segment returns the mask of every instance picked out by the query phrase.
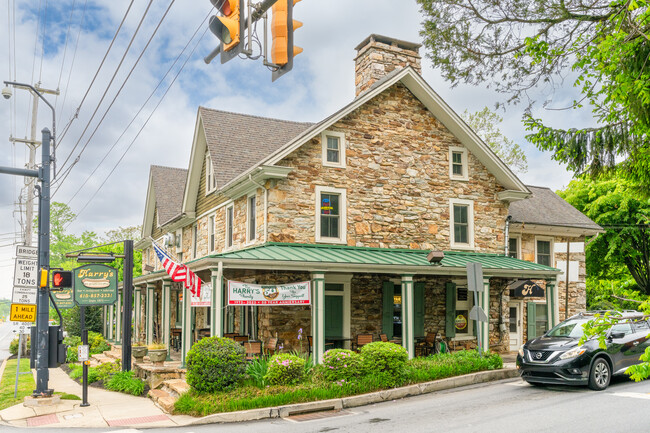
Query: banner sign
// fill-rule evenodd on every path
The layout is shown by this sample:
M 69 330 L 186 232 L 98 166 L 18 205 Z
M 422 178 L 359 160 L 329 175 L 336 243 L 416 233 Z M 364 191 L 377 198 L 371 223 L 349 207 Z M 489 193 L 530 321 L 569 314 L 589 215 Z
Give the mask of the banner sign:
M 191 307 L 211 307 L 211 300 L 212 290 L 211 283 L 202 283 L 201 290 L 201 296 L 197 297 L 193 295 L 188 291 L 191 297 Z
M 71 288 L 68 288 L 55 291 L 51 291 L 57 307 L 60 309 L 70 309 L 75 306 L 74 295 L 74 290 Z
M 311 285 L 310 281 L 289 284 L 275 285 L 262 285 L 252 284 L 234 281 L 228 281 L 228 305 L 311 305 L 310 291 Z
M 117 301 L 117 272 L 115 268 L 100 264 L 87 264 L 74 269 L 74 299 L 78 306 L 112 305 Z

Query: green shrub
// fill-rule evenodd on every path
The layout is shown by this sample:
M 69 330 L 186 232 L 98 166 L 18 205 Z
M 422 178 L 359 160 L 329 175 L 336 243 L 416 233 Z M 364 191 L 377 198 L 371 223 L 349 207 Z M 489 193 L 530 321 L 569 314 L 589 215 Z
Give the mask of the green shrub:
M 263 388 L 267 386 L 267 382 L 264 377 L 267 374 L 269 362 L 267 357 L 261 357 L 256 359 L 249 363 L 246 369 L 246 373 L 249 377 L 253 385 L 259 388 Z
M 81 344 L 82 342 L 81 338 L 78 336 L 73 335 L 69 335 L 64 338 L 63 343 L 68 346 L 77 346 Z
M 408 359 L 408 354 L 405 348 L 396 344 L 388 342 L 375 342 L 364 345 L 361 349 L 360 353 L 362 360 L 362 369 L 365 375 L 373 375 L 387 387 L 391 387 L 398 386 L 402 382 L 405 371 L 406 363 Z
M 246 369 L 245 351 L 243 346 L 232 340 L 218 337 L 209 337 L 200 340 L 192 346 L 187 355 L 186 363 L 187 367 L 186 380 L 188 384 L 198 392 L 213 392 L 227 389 L 243 380 Z
M 497 354 L 485 354 L 481 355 L 475 350 L 469 351 L 461 351 L 453 353 L 448 353 L 436 354 L 426 358 L 416 358 L 408 361 L 406 371 L 406 381 L 409 383 L 416 383 L 440 379 L 442 378 L 467 374 L 479 371 L 498 369 L 502 368 L 503 364 L 501 357 Z
M 18 353 L 19 342 L 19 338 L 16 338 L 10 342 L 9 350 L 12 355 L 17 355 Z M 29 337 L 24 337 L 23 340 L 26 340 L 26 354 L 30 354 L 30 346 L 31 346 Z
M 134 376 L 132 371 L 127 371 L 125 372 L 118 372 L 112 375 L 104 384 L 104 388 L 114 391 L 122 392 L 138 396 L 144 392 L 145 385 L 142 380 Z
M 97 369 L 97 367 L 89 367 L 88 370 L 88 383 L 92 383 L 101 380 L 100 378 L 100 374 Z
M 105 351 L 110 350 L 110 346 L 101 334 L 96 332 L 88 332 L 88 341 L 90 354 L 97 354 L 102 353 Z
M 70 372 L 69 376 L 73 379 L 78 379 L 82 378 L 83 374 L 83 366 L 80 364 L 72 364 L 70 367 Z M 97 367 L 88 367 L 88 383 L 92 383 L 101 380 L 100 374 L 97 369 Z
M 290 354 L 277 354 L 270 359 L 267 374 L 263 377 L 270 385 L 291 385 L 301 382 L 305 375 L 305 365 L 306 361 L 302 358 L 298 356 Z
M 76 379 L 81 377 L 82 375 L 82 365 L 78 364 L 71 364 L 70 367 L 70 371 L 69 375 L 72 379 Z
M 78 360 L 78 346 L 68 346 L 67 348 L 66 361 L 67 363 L 71 363 L 79 361 Z
M 97 366 L 96 369 L 98 373 L 99 379 L 103 381 L 107 380 L 112 375 L 120 371 L 121 367 L 121 360 L 116 360 L 118 361 L 107 363 L 103 363 Z
M 360 376 L 361 372 L 362 360 L 360 355 L 350 350 L 340 349 L 332 349 L 325 352 L 323 356 L 322 369 L 322 373 L 325 379 L 329 381 L 342 381 L 349 382 L 350 380 Z

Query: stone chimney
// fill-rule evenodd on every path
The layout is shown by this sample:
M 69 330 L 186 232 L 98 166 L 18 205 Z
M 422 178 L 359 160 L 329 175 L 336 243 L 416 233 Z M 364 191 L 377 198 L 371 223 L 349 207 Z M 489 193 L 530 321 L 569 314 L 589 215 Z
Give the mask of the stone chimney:
M 355 59 L 355 76 L 356 96 L 357 96 L 369 89 L 375 82 L 397 69 L 401 69 L 407 66 L 413 67 L 418 74 L 421 74 L 421 65 L 419 51 L 421 44 L 403 41 L 380 35 L 372 34 L 355 48 L 357 51 L 357 55 Z

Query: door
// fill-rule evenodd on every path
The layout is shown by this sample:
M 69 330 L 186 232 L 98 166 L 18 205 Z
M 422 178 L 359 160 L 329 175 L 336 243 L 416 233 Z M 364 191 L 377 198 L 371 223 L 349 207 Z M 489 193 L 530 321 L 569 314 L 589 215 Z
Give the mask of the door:
M 523 344 L 522 331 L 522 304 L 520 301 L 508 302 L 509 314 L 509 331 L 510 345 L 509 347 L 510 351 L 518 351 L 520 346 Z
M 335 343 L 338 347 L 341 342 L 341 337 L 343 337 L 343 296 L 331 295 L 325 295 L 325 312 L 324 316 L 325 340 L 327 342 L 329 337 L 338 337 L 338 339 Z

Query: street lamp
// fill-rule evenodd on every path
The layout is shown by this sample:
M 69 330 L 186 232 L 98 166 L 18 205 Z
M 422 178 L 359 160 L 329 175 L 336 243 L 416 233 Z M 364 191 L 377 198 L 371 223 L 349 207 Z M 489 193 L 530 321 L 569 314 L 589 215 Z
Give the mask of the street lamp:
M 4 81 L 5 85 L 29 89 L 48 105 L 52 111 L 52 135 L 46 127 L 42 131 L 42 166 L 40 170 L 31 170 L 0 167 L 0 173 L 5 173 L 25 176 L 36 177 L 41 181 L 41 188 L 39 196 L 38 242 L 38 269 L 49 269 L 50 237 L 50 166 L 55 158 L 50 152 L 50 146 L 55 147 L 50 142 L 54 140 L 56 130 L 55 109 L 33 85 L 8 81 Z M 51 397 L 54 390 L 48 389 L 49 365 L 49 287 L 46 283 L 44 287 L 38 287 L 36 328 L 37 332 L 35 358 L 36 372 L 36 388 L 33 392 L 33 397 Z M 0 92 L 5 99 L 9 99 L 12 95 L 11 89 L 7 87 Z M 35 348 L 32 341 L 32 351 Z

